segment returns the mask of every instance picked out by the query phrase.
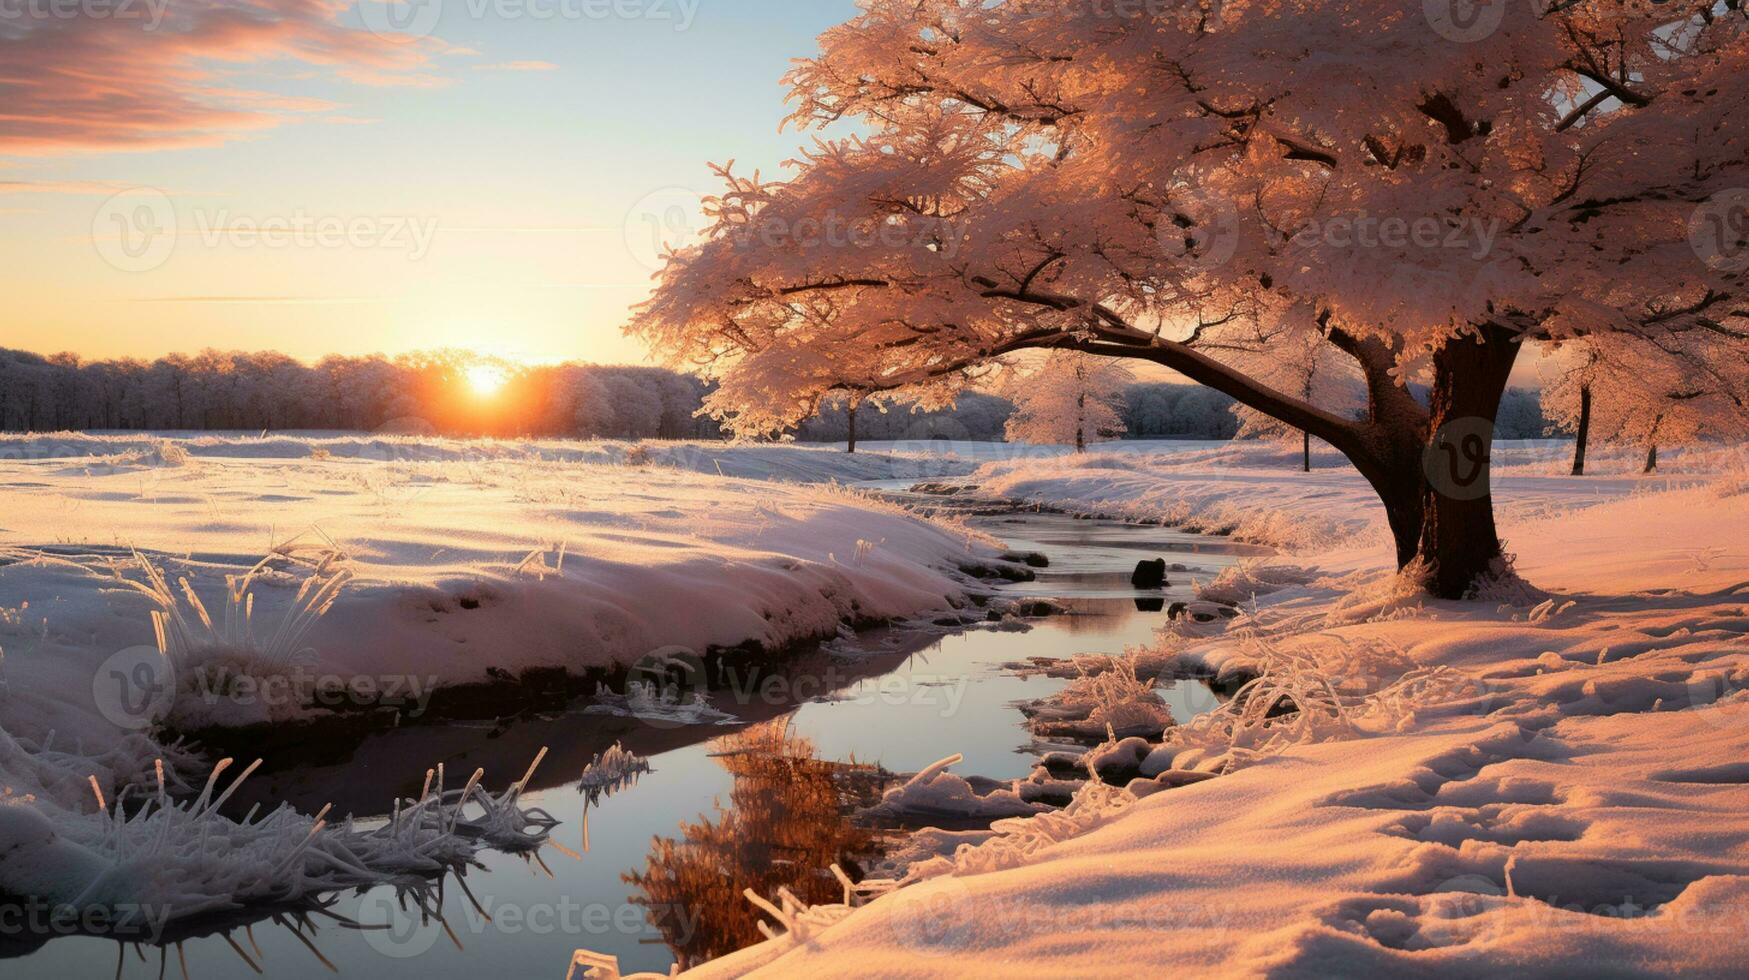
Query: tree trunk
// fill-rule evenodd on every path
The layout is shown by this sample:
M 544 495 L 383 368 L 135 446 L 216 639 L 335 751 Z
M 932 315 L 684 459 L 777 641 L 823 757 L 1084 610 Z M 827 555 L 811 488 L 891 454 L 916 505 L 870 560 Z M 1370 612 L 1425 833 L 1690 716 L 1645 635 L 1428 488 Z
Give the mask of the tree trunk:
M 1580 394 L 1580 412 L 1572 476 L 1585 476 L 1586 457 L 1592 411 L 1592 391 L 1590 385 L 1583 385 Z
M 1465 599 L 1479 578 L 1496 570 L 1503 555 L 1492 507 L 1490 468 L 1495 419 L 1511 372 L 1521 347 L 1516 337 L 1502 328 L 1481 327 L 1482 343 L 1458 338 L 1433 355 L 1434 381 L 1430 396 L 1429 434 L 1421 473 L 1422 519 L 1416 555 L 1425 568 L 1427 590 L 1438 598 Z
M 854 400 L 848 403 L 848 438 L 847 453 L 852 454 L 856 453 L 857 445 L 857 418 L 858 406 Z
M 1430 405 L 1424 408 L 1392 373 L 1399 351 L 1376 338 L 1357 338 L 1332 327 L 1327 339 L 1358 361 L 1369 383 L 1367 419 L 1357 424 L 1280 394 L 1190 348 L 1156 341 L 1145 344 L 1088 342 L 1076 346 L 1087 353 L 1148 359 L 1164 365 L 1287 424 L 1314 433 L 1349 459 L 1373 488 L 1385 507 L 1400 569 L 1420 564 L 1425 591 L 1438 598 L 1463 599 L 1470 595 L 1477 579 L 1496 570 L 1503 555 L 1493 515 L 1489 470 L 1495 418 L 1521 347 L 1518 333 L 1492 324 L 1477 326 L 1474 336 L 1452 340 L 1434 356 Z
M 1304 472 L 1308 473 L 1312 472 L 1311 455 L 1311 437 L 1309 432 L 1302 431 L 1303 441 L 1303 460 Z
M 1656 472 L 1658 465 L 1658 450 L 1656 444 L 1652 444 L 1649 448 L 1643 473 L 1650 474 Z
M 1085 418 L 1085 409 L 1086 395 L 1084 391 L 1077 395 L 1077 411 L 1075 449 L 1076 454 L 1082 454 L 1086 453 Z

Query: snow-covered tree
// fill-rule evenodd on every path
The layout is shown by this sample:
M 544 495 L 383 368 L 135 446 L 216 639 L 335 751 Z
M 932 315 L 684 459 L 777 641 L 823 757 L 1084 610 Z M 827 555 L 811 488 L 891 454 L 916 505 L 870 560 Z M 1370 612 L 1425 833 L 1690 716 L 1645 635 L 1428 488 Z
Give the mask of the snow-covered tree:
M 1015 370 L 1001 390 L 1017 409 L 1007 422 L 1005 430 L 1008 440 L 1038 444 L 1073 445 L 1077 453 L 1085 452 L 1088 444 L 1118 438 L 1126 430 L 1120 410 L 1125 389 L 1135 381 L 1132 372 L 1119 362 L 1072 351 L 1052 351 L 1039 365 Z
M 1366 406 L 1365 383 L 1356 364 L 1314 332 L 1287 333 L 1279 338 L 1264 333 L 1249 338 L 1236 337 L 1227 344 L 1230 362 L 1266 385 L 1337 415 L 1356 417 Z M 1235 403 L 1232 410 L 1240 424 L 1238 437 L 1264 439 L 1287 445 L 1297 444 L 1301 450 L 1304 472 L 1312 472 L 1311 434 L 1243 403 Z
M 1643 448 L 1646 452 L 1645 473 L 1656 470 L 1659 447 L 1690 445 L 1704 440 L 1741 439 L 1749 435 L 1749 345 L 1711 340 L 1699 335 L 1661 346 L 1592 344 L 1581 341 L 1565 363 L 1567 368 L 1543 388 L 1544 411 L 1562 426 L 1603 442 Z M 1583 449 L 1576 458 L 1574 473 L 1583 475 Z
M 1595 389 L 1599 373 L 1599 363 L 1595 349 L 1581 342 L 1575 342 L 1552 352 L 1542 365 L 1544 378 L 1540 396 L 1543 413 L 1557 428 L 1574 434 L 1575 444 L 1571 476 L 1585 476 L 1594 417 Z
M 1440 16 L 1440 4 L 1379 5 L 1375 0 L 1276 0 L 1119 4 L 1063 0 L 870 0 L 852 20 L 823 34 L 820 52 L 789 73 L 799 126 L 855 122 L 859 136 L 815 143 L 780 181 L 729 173 L 703 240 L 674 256 L 629 328 L 669 358 L 718 382 L 710 407 L 743 429 L 783 429 L 815 409 L 820 395 L 842 381 L 940 395 L 998 356 L 1027 348 L 1067 349 L 1159 363 L 1332 445 L 1347 456 L 1382 498 L 1402 567 L 1415 567 L 1432 593 L 1458 598 L 1502 561 L 1488 481 L 1493 417 L 1523 345 L 1581 337 L 1630 346 L 1698 332 L 1749 340 L 1749 255 L 1742 188 L 1749 185 L 1749 33 L 1740 1 L 1491 3 L 1474 22 Z M 1367 410 L 1356 420 L 1274 387 L 1220 354 L 1223 334 L 1257 330 L 1316 336 L 1353 361 L 1367 382 Z

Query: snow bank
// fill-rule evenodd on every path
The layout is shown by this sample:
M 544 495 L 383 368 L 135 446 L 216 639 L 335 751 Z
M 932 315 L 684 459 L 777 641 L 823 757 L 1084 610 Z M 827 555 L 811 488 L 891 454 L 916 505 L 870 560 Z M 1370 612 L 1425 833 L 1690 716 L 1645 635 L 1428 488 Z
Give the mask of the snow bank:
M 0 636 L 7 693 L 0 720 L 14 735 L 79 734 L 96 742 L 173 710 L 181 728 L 273 722 L 302 716 L 309 706 L 390 704 L 417 713 L 440 686 L 506 679 L 536 668 L 583 672 L 678 647 L 697 652 L 754 643 L 770 648 L 835 633 L 844 622 L 904 618 L 962 603 L 965 565 L 987 563 L 997 551 L 988 539 L 828 485 L 721 477 L 714 469 L 820 480 L 884 471 L 893 460 L 790 447 L 651 446 L 646 465 L 627 465 L 621 445 L 461 443 L 449 440 L 203 438 L 177 441 L 55 436 L 4 442 L 34 459 L 0 460 L 0 488 L 9 504 L 0 522 Z M 175 704 L 136 705 L 158 686 L 176 689 Z M 370 458 L 370 446 L 391 446 L 399 461 Z
M 1220 584 L 1255 588 L 1257 599 L 1213 637 L 1167 633 L 1147 659 L 1257 679 L 1221 711 L 1168 730 L 1141 762 L 1157 779 L 1120 788 L 1089 783 L 1070 809 L 1003 821 L 993 835 L 924 836 L 909 884 L 797 943 L 778 940 L 704 966 L 696 975 L 1097 975 L 1193 972 L 1244 975 L 1742 975 L 1749 955 L 1749 643 L 1749 498 L 1713 485 L 1671 490 L 1638 479 L 1623 493 L 1546 476 L 1509 484 L 1506 526 L 1522 572 L 1550 597 L 1513 604 L 1406 600 L 1388 564 L 1359 550 L 1308 551 L 1298 563 L 1323 575 L 1249 573 Z M 1089 460 L 1069 462 L 1033 479 L 1035 493 L 1094 510 L 1121 481 L 1163 505 L 1187 488 L 1212 508 L 1223 475 L 1139 459 L 1140 472 Z M 1312 491 L 1298 474 L 1277 474 L 1277 500 L 1309 516 L 1319 493 L 1340 503 L 1350 492 L 1334 474 Z M 1248 477 L 1231 481 L 1261 506 L 1272 491 Z M 1123 742 L 1095 751 L 1135 762 L 1140 746 Z M 977 479 L 1028 480 L 987 468 Z
M 956 754 L 927 767 L 902 784 L 886 791 L 881 801 L 862 812 L 866 817 L 876 820 L 906 821 L 951 819 L 958 820 L 986 821 L 1043 811 L 1047 806 L 1026 799 L 1018 781 L 1011 785 L 978 785 L 947 770 L 964 758 Z

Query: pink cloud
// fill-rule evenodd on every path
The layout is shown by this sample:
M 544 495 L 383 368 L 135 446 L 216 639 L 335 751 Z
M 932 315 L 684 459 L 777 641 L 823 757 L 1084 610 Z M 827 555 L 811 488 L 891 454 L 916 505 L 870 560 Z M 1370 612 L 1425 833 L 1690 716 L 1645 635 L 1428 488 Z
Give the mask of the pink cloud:
M 216 144 L 246 133 L 272 128 L 296 114 L 331 110 L 331 103 L 251 90 L 228 84 L 239 69 L 273 66 L 322 71 L 371 84 L 433 84 L 431 52 L 442 50 L 441 42 L 405 37 L 386 37 L 339 22 L 351 5 L 343 0 L 161 0 L 138 6 L 138 18 L 32 17 L 12 20 L 0 38 L 0 154 L 49 154 L 80 150 L 140 150 Z

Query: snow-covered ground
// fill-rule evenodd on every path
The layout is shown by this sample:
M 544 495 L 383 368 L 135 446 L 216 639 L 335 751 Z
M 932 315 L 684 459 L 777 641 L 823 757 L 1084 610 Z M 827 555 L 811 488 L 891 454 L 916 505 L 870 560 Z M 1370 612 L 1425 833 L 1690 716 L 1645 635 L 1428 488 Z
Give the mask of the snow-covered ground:
M 909 866 L 913 883 L 852 911 L 793 918 L 806 942 L 785 937 L 705 966 L 699 975 L 983 975 L 1094 976 L 1213 972 L 1288 976 L 1552 974 L 1614 977 L 1672 972 L 1739 977 L 1749 968 L 1749 581 L 1749 488 L 1737 452 L 1693 452 L 1655 479 L 1629 475 L 1630 458 L 1605 459 L 1602 477 L 1567 478 L 1559 447 L 1506 449 L 1498 485 L 1503 529 L 1525 578 L 1540 591 L 1473 603 L 1432 602 L 1397 589 L 1370 499 L 1331 459 L 1309 478 L 1257 446 L 1154 458 L 1117 454 L 1042 464 L 995 461 L 968 479 L 988 489 L 1070 509 L 1225 524 L 1294 552 L 1205 584 L 1210 595 L 1255 596 L 1238 618 L 1209 629 L 1172 629 L 1133 659 L 1257 676 L 1249 695 L 1154 739 L 1103 746 L 1092 758 L 1135 769 L 1127 790 L 1093 785 L 1066 811 L 998 823 L 995 834 L 923 834 L 917 849 L 944 855 Z M 1286 715 L 1268 710 L 1283 697 L 1307 710 Z
M 101 681 L 110 667 L 136 668 L 126 651 L 158 646 L 153 613 L 164 619 L 175 665 L 229 655 L 239 671 L 293 668 L 297 676 L 369 679 L 415 700 L 435 685 L 480 682 L 536 668 L 594 669 L 679 645 L 697 651 L 754 642 L 769 648 L 835 633 L 841 623 L 907 617 L 960 602 L 964 590 L 957 568 L 993 557 L 993 542 L 953 527 L 925 522 L 832 484 L 903 473 L 902 458 L 792 447 L 465 442 L 374 438 L 193 438 L 51 436 L 0 441 L 0 490 L 8 503 L 0 522 L 0 633 L 8 693 L 0 717 L 13 735 L 103 731 L 93 713 L 129 715 Z M 301 707 L 263 694 L 253 706 L 184 704 L 183 725 L 234 724 L 291 716 Z
M 730 445 L 719 442 L 665 442 L 457 439 L 418 436 L 316 432 L 232 433 L 169 432 L 163 433 L 84 433 L 18 434 L 0 433 L 0 463 L 62 459 L 87 461 L 88 467 L 150 463 L 166 452 L 189 457 L 236 461 L 247 460 L 309 461 L 315 458 L 394 463 L 561 463 L 607 465 L 646 464 L 701 473 L 752 479 L 817 483 L 912 477 L 926 473 L 963 472 L 965 466 L 942 449 L 951 444 L 923 441 L 870 446 L 867 453 L 851 456 L 827 447 L 791 445 Z M 993 447 L 997 444 L 957 444 L 963 447 Z
M 1313 473 L 1302 473 L 1301 450 L 1260 443 L 1125 443 L 1102 444 L 1086 455 L 1029 455 L 1022 449 L 985 458 L 968 481 L 990 494 L 1080 513 L 1166 522 L 1192 530 L 1223 533 L 1293 553 L 1389 546 L 1388 530 L 1373 492 L 1337 452 L 1321 446 L 1314 449 Z M 1571 478 L 1571 442 L 1504 442 L 1495 450 L 1493 487 L 1509 545 L 1514 522 L 1539 522 L 1607 500 L 1690 485 L 1723 474 L 1743 474 L 1749 454 L 1725 449 L 1666 451 L 1657 474 L 1642 476 L 1643 454 L 1593 451 L 1587 477 Z M 981 462 L 974 450 L 964 458 Z
M 1078 459 L 1029 448 L 914 445 L 855 458 L 811 447 L 467 442 L 369 437 L 47 437 L 0 441 L 0 891 L 166 917 L 432 870 L 484 844 L 514 848 L 542 831 L 502 772 L 486 798 L 458 773 L 387 825 L 357 828 L 287 811 L 242 825 L 212 812 L 230 774 L 200 799 L 124 811 L 115 789 L 157 795 L 156 759 L 198 789 L 208 766 L 136 729 L 167 710 L 181 723 L 238 723 L 304 715 L 327 677 L 351 683 L 342 701 L 417 706 L 434 685 L 504 678 L 533 667 L 585 668 L 659 652 L 827 635 L 849 620 L 911 616 L 962 601 L 965 564 L 993 560 L 999 543 L 844 492 L 833 481 L 958 479 L 999 495 L 1062 508 L 1232 530 L 1283 552 L 1203 584 L 1205 596 L 1243 603 L 1240 617 L 1174 627 L 1123 668 L 1190 668 L 1256 677 L 1248 694 L 1193 722 L 1095 748 L 1086 761 L 1135 774 L 1126 789 L 1091 783 L 1068 809 L 1002 820 L 992 831 L 926 833 L 901 857 L 912 883 L 848 910 L 779 910 L 808 940 L 781 939 L 707 965 L 702 974 L 1087 975 L 1182 969 L 1299 975 L 1408 970 L 1477 976 L 1524 968 L 1606 975 L 1675 970 L 1740 976 L 1749 946 L 1749 478 L 1737 451 L 1665 453 L 1661 475 L 1639 476 L 1633 454 L 1601 454 L 1590 478 L 1568 478 L 1562 444 L 1504 447 L 1496 487 L 1504 536 L 1531 586 L 1476 604 L 1430 602 L 1397 589 L 1377 507 L 1357 477 L 1326 452 L 1304 476 L 1292 452 L 1257 445 L 1119 444 Z M 932 800 L 969 784 L 939 770 L 928 773 Z M 169 663 L 204 668 L 201 687 L 161 671 Z
M 928 521 L 843 488 L 845 481 L 904 477 L 921 459 L 784 446 L 474 442 L 371 437 L 186 437 L 51 435 L 0 439 L 0 825 L 0 894 L 192 915 L 242 899 L 285 900 L 406 871 L 427 873 L 481 845 L 523 841 L 520 812 L 473 792 L 468 818 L 458 817 L 465 772 L 434 781 L 430 800 L 406 802 L 400 822 L 368 832 L 285 811 L 260 824 L 238 824 L 208 809 L 235 776 L 227 775 L 198 803 L 176 804 L 158 788 L 199 787 L 213 764 L 164 743 L 155 722 L 181 731 L 314 717 L 330 710 L 394 708 L 415 718 L 440 686 L 514 680 L 532 668 L 571 672 L 754 642 L 766 648 L 835 635 L 845 624 L 913 617 L 964 603 L 971 569 L 998 558 L 997 542 L 953 524 Z M 122 787 L 159 802 L 125 821 L 117 798 Z M 454 836 L 468 820 L 488 820 L 491 831 Z M 965 466 L 931 457 L 930 473 Z M 490 773 L 496 791 L 517 774 Z

